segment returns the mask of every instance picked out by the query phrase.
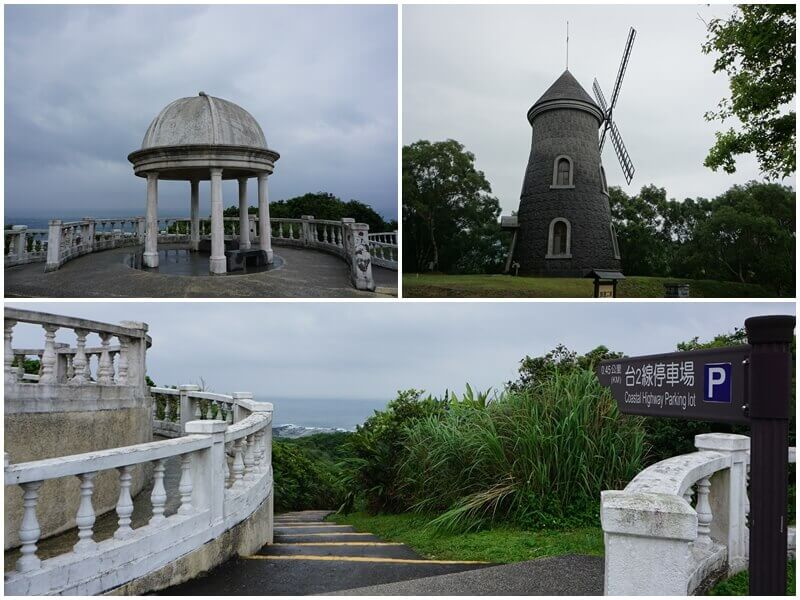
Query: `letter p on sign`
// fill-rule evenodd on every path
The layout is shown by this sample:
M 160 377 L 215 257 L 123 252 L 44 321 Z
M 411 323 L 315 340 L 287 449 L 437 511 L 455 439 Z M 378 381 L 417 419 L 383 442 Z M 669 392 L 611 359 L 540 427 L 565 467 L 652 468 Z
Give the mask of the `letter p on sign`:
M 713 363 L 704 365 L 704 401 L 709 402 L 714 402 L 731 403 L 731 363 Z

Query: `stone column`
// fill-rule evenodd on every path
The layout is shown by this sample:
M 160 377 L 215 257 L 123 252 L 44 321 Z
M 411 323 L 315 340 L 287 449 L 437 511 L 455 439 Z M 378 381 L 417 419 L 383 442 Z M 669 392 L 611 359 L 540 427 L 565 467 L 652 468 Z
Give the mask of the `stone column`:
M 195 419 L 194 410 L 192 410 L 191 401 L 189 397 L 189 392 L 196 392 L 200 391 L 200 386 L 193 384 L 184 384 L 179 385 L 180 421 L 182 435 L 186 433 L 186 423 Z
M 271 245 L 271 231 L 269 209 L 268 186 L 268 174 L 263 173 L 258 176 L 258 204 L 259 226 L 259 239 L 260 249 L 266 253 L 268 263 L 273 264 L 273 251 Z
M 694 564 L 690 543 L 697 538 L 697 514 L 684 499 L 672 495 L 652 493 L 627 493 L 623 491 L 601 491 L 601 522 L 604 533 L 605 545 L 604 593 L 609 596 L 648 595 L 687 595 Z
M 82 220 L 82 241 L 83 251 L 87 253 L 94 251 L 95 241 L 95 223 L 93 217 L 84 217 Z
M 746 523 L 747 505 L 747 465 L 749 460 L 750 438 L 743 435 L 720 433 L 709 433 L 695 436 L 695 446 L 700 451 L 712 451 L 730 455 L 731 459 L 731 468 L 718 471 L 713 475 L 709 498 L 710 505 L 713 516 L 710 535 L 713 540 L 727 547 L 728 555 L 728 570 L 729 576 L 747 568 L 749 531 Z
M 158 172 L 147 172 L 147 195 L 146 220 L 145 247 L 143 257 L 143 262 L 146 267 L 154 268 L 158 267 L 158 250 L 157 246 L 158 228 L 157 216 L 158 190 Z
M 26 232 L 28 228 L 27 225 L 14 225 L 11 229 L 18 232 L 16 239 L 15 258 L 21 262 L 23 261 L 27 252 L 27 237 Z
M 211 255 L 209 264 L 210 274 L 226 274 L 226 262 L 224 242 L 224 227 L 223 210 L 222 187 L 222 169 L 218 168 L 211 168 Z
M 224 488 L 226 459 L 225 446 L 225 432 L 228 426 L 224 421 L 216 420 L 193 420 L 185 424 L 186 433 L 190 435 L 206 435 L 211 437 L 212 444 L 208 449 L 193 453 L 191 462 L 192 478 L 191 504 L 197 510 L 209 510 L 211 524 L 216 524 L 224 519 L 225 486 Z
M 368 225 L 363 223 L 348 223 L 344 228 L 346 232 L 345 237 L 350 240 L 349 246 L 350 254 L 346 257 L 351 267 L 351 281 L 355 288 L 359 290 L 374 291 L 376 287 L 373 277 L 371 259 L 368 244 Z
M 195 179 L 190 181 L 191 187 L 191 205 L 190 210 L 191 226 L 191 236 L 190 247 L 192 251 L 197 251 L 199 247 L 199 227 L 200 223 L 199 218 L 199 180 Z
M 57 270 L 60 266 L 60 255 L 62 239 L 61 238 L 62 228 L 62 220 L 49 220 L 47 259 L 45 267 L 45 272 Z
M 249 249 L 251 245 L 250 241 L 249 230 L 248 208 L 247 197 L 247 177 L 242 177 L 238 179 L 239 187 L 239 226 L 240 230 L 239 237 L 239 247 L 244 250 Z

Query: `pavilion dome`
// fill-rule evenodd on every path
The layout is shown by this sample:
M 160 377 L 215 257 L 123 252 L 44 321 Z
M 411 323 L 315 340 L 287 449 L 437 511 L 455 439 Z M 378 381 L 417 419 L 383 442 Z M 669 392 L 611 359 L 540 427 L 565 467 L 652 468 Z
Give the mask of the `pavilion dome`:
M 147 130 L 142 143 L 142 150 L 160 147 L 197 145 L 240 146 L 263 149 L 268 148 L 264 134 L 259 124 L 251 114 L 239 106 L 229 101 L 200 92 L 197 96 L 182 98 L 176 100 L 166 106 L 151 123 Z

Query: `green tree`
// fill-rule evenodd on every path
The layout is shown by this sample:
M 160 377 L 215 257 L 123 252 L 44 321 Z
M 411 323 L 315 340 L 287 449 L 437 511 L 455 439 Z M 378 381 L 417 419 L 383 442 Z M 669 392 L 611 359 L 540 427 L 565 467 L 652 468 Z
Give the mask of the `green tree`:
M 758 283 L 772 287 L 780 294 L 794 289 L 795 241 L 795 194 L 790 188 L 775 184 L 751 182 L 744 186 L 735 186 L 711 202 L 710 211 L 707 218 L 697 222 L 689 248 L 695 259 L 695 265 L 705 277 L 733 280 L 745 283 Z
M 426 140 L 421 140 L 403 148 L 403 218 L 404 228 L 403 255 L 407 270 L 420 271 L 437 270 L 447 272 L 479 272 L 496 271 L 502 266 L 507 245 L 498 223 L 500 212 L 499 201 L 491 195 L 491 187 L 484 174 L 475 168 L 475 156 L 454 140 L 433 143 Z
M 796 9 L 794 4 L 746 4 L 737 6 L 735 13 L 728 19 L 713 19 L 708 26 L 708 37 L 702 48 L 705 54 L 717 54 L 713 72 L 725 72 L 730 78 L 730 98 L 722 99 L 716 111 L 706 112 L 706 119 L 724 121 L 735 116 L 742 124 L 741 132 L 732 128 L 716 134 L 716 142 L 703 164 L 714 170 L 720 168 L 729 173 L 735 172 L 735 157 L 742 154 L 754 152 L 763 171 L 772 179 L 790 176 L 796 170 L 796 115 L 790 104 L 795 95 L 796 77 Z
M 305 215 L 313 215 L 316 219 L 333 220 L 339 220 L 343 218 L 353 218 L 357 222 L 369 224 L 370 232 L 389 232 L 397 230 L 397 222 L 393 220 L 387 221 L 371 207 L 356 200 L 344 201 L 330 193 L 324 192 L 317 192 L 274 202 L 270 202 L 270 217 L 275 218 L 293 218 L 298 219 Z M 224 216 L 229 217 L 239 216 L 238 206 L 232 206 L 224 209 Z M 249 214 L 257 214 L 257 207 L 251 205 L 248 210 Z

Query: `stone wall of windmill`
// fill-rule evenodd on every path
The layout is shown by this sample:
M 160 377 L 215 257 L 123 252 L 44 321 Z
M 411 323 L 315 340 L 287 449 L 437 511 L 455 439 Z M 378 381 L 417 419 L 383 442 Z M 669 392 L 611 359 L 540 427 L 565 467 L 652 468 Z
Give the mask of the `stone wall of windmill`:
M 614 258 L 608 195 L 604 188 L 600 170 L 600 156 L 597 143 L 597 120 L 587 112 L 579 110 L 549 110 L 536 117 L 533 127 L 531 153 L 525 177 L 518 216 L 520 225 L 520 233 L 515 254 L 521 258 L 522 273 L 548 274 L 580 277 L 593 268 L 620 269 L 620 261 Z M 566 218 L 570 223 L 570 258 L 547 258 L 550 222 L 557 218 Z M 554 164 L 558 156 L 568 156 L 572 160 L 574 189 L 552 189 Z

